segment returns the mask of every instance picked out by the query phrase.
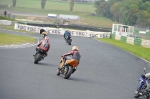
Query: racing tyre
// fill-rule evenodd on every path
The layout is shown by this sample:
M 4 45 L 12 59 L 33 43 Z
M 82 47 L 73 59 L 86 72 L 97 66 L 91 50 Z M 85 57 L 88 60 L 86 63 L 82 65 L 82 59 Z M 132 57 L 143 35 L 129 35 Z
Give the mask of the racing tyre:
M 40 59 L 41 55 L 39 53 L 35 56 L 35 60 L 34 63 L 37 64 Z
M 71 45 L 71 42 L 67 43 L 70 45 Z
M 65 73 L 64 71 L 65 75 L 64 73 L 64 79 L 68 79 L 71 75 L 73 71 L 73 70 L 72 66 L 67 66 L 69 67 L 65 67 Z
M 139 94 L 135 94 L 134 97 L 135 98 L 139 98 L 141 96 Z

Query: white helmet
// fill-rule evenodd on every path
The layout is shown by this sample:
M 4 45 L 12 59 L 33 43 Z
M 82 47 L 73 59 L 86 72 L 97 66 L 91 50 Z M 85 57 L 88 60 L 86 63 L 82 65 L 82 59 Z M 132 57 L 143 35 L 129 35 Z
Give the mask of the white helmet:
M 77 46 L 73 46 L 72 49 L 73 51 L 76 50 L 78 51 L 78 47 Z

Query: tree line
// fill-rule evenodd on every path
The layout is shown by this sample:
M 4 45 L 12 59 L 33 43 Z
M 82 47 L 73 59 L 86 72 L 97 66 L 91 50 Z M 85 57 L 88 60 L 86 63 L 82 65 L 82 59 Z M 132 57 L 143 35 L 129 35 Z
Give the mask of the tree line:
M 69 0 L 70 4 L 70 11 L 73 11 L 74 1 L 75 0 Z M 46 1 L 48 0 L 41 0 L 41 9 L 44 9 L 45 7 Z M 12 6 L 15 7 L 17 2 L 17 0 L 12 0 Z
M 106 17 L 112 19 L 113 21 L 121 23 L 127 25 L 136 25 L 141 27 L 145 27 L 150 26 L 150 0 L 110 0 L 106 1 L 104 0 L 100 0 L 95 2 L 96 12 L 97 15 L 100 16 Z

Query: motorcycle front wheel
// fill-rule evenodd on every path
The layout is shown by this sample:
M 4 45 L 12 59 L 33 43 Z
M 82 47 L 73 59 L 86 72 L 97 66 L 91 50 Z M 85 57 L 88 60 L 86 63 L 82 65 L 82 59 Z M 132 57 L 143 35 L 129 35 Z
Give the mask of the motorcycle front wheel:
M 135 98 L 139 98 L 141 96 L 139 94 L 135 94 L 134 97 Z
M 65 66 L 64 78 L 64 79 L 68 79 L 71 75 L 73 71 L 73 67 L 71 66 L 67 66 L 66 68 Z
M 41 57 L 40 53 L 39 53 L 35 56 L 35 60 L 34 63 L 37 64 Z
M 134 98 L 139 98 L 140 96 L 139 92 L 138 91 L 137 89 L 135 92 Z

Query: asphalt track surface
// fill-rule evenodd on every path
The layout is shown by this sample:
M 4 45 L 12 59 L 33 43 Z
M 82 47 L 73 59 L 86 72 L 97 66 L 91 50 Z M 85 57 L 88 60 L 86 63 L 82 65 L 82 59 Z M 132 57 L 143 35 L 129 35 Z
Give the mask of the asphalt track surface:
M 38 64 L 34 64 L 33 54 L 34 52 L 35 46 L 26 48 L 4 49 L 0 49 L 0 99 L 134 99 L 133 95 L 136 88 L 139 82 L 138 81 L 139 77 L 143 72 L 143 68 L 146 67 L 148 72 L 150 69 L 150 64 L 139 58 L 118 48 L 108 44 L 90 38 L 76 37 L 72 37 L 73 41 L 71 46 L 67 45 L 64 40 L 62 36 L 58 35 L 49 35 L 51 44 L 51 48 L 46 58 Z M 70 51 L 73 45 L 78 45 L 81 56 L 81 61 L 76 72 L 67 80 L 62 77 L 56 75 L 56 71 L 58 67 L 60 59 L 60 56 L 66 52 Z M 28 35 L 28 36 L 43 38 L 38 34 L 32 34 L 18 33 L 10 31 L 0 30 L 2 32 L 15 34 L 20 35 Z

